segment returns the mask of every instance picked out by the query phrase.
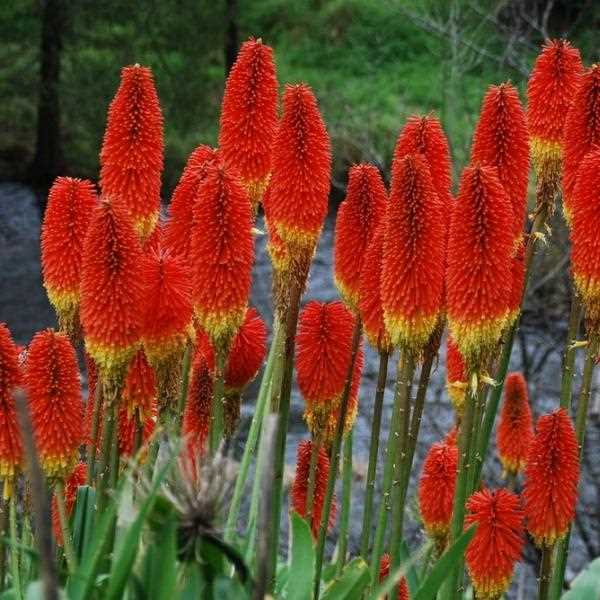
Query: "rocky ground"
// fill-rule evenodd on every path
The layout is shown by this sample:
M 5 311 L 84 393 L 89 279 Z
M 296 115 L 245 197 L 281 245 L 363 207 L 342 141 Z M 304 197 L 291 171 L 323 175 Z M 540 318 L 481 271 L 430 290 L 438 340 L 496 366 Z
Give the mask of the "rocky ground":
M 39 260 L 39 215 L 33 193 L 27 188 L 16 184 L 0 183 L 0 320 L 7 323 L 19 344 L 26 344 L 36 330 L 56 324 L 41 283 Z M 511 369 L 525 369 L 530 373 L 529 384 L 533 412 L 537 416 L 557 406 L 558 398 L 564 320 L 553 318 L 554 327 L 540 327 L 536 308 L 535 314 L 528 318 L 519 339 L 520 345 L 513 353 Z M 594 388 L 593 412 L 586 443 L 580 503 L 572 541 L 568 575 L 569 580 L 592 557 L 600 555 L 600 465 L 597 458 L 600 452 L 600 423 L 597 396 Z M 408 541 L 411 548 L 416 548 L 423 538 L 415 498 L 415 485 L 423 459 L 430 445 L 445 435 L 453 421 L 453 413 L 444 389 L 445 361 L 442 352 L 429 389 L 410 488 L 410 517 L 408 524 Z M 367 345 L 360 395 L 360 406 L 354 437 L 354 497 L 350 522 L 352 526 L 350 551 L 356 553 L 362 518 L 362 499 L 370 433 L 372 404 L 378 367 L 378 356 Z M 338 297 L 332 282 L 332 261 L 333 221 L 330 217 L 326 224 L 311 271 L 309 286 L 305 299 L 333 300 Z M 270 297 L 271 273 L 263 236 L 258 239 L 252 302 L 269 323 L 272 309 Z M 286 460 L 292 473 L 297 443 L 308 435 L 302 418 L 303 402 L 295 389 L 293 399 Z M 511 598 L 529 598 L 535 582 L 535 553 L 530 547 L 526 554 L 526 564 L 520 566 Z M 485 467 L 485 477 L 488 485 L 501 485 L 500 465 L 494 454 Z M 386 440 L 393 391 L 394 371 L 392 359 L 386 395 L 383 427 Z M 247 425 L 252 413 L 256 385 L 248 391 L 244 407 L 242 433 Z M 580 374 L 579 365 L 576 382 L 577 387 Z M 530 319 L 534 326 L 526 325 Z

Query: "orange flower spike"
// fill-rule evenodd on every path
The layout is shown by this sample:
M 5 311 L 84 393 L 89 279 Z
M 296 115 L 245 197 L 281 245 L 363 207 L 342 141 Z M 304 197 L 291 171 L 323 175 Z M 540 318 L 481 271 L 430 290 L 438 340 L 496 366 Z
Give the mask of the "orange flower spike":
M 504 399 L 497 431 L 497 444 L 499 457 L 505 472 L 516 475 L 525 468 L 530 445 L 533 439 L 533 426 L 528 397 L 527 386 L 522 374 L 517 372 L 508 374 L 504 386 Z
M 339 207 L 336 219 L 334 253 L 334 277 L 336 286 L 345 302 L 352 308 L 357 308 L 360 296 L 360 275 L 368 245 L 383 218 L 387 203 L 387 194 L 384 183 L 376 166 L 368 164 L 361 164 L 350 167 L 346 197 Z
M 525 471 L 524 505 L 528 531 L 538 546 L 551 546 L 558 540 L 565 536 L 574 517 L 578 493 L 577 489 L 579 477 L 579 447 L 574 428 L 568 413 L 562 408 L 541 417 L 537 423 L 536 434 L 530 446 L 529 455 Z
M 22 383 L 22 376 L 19 364 L 19 352 L 5 323 L 0 323 L 0 478 L 4 483 L 3 487 L 5 499 L 9 498 L 12 492 L 14 481 L 23 460 L 23 453 L 20 430 L 17 420 L 15 404 L 13 396 L 14 389 Z
M 423 349 L 436 327 L 442 308 L 444 282 L 445 224 L 445 210 L 433 187 L 429 168 L 420 155 L 408 155 L 393 164 L 391 190 L 385 226 L 382 270 L 381 293 L 385 323 L 393 344 L 398 345 L 417 353 Z
M 297 453 L 296 473 L 290 494 L 292 509 L 302 517 L 306 517 L 306 506 L 309 482 L 310 460 L 312 448 L 312 443 L 309 439 L 299 442 Z M 319 446 L 315 476 L 315 486 L 313 500 L 311 529 L 314 538 L 318 538 L 322 512 L 326 494 L 330 465 L 328 456 L 323 446 Z M 328 530 L 334 525 L 337 509 L 334 497 L 331 507 L 328 524 Z
M 533 166 L 539 177 L 560 178 L 560 174 L 563 151 L 563 138 L 565 119 L 581 80 L 583 67 L 579 51 L 566 40 L 551 40 L 546 42 L 536 60 L 529 79 L 527 91 L 528 100 L 527 117 Z
M 277 111 L 278 85 L 272 49 L 260 40 L 248 39 L 242 46 L 227 79 L 221 110 L 219 140 L 219 144 L 224 160 L 238 171 L 252 203 L 256 205 L 261 199 L 268 182 L 271 169 L 271 157 L 274 137 L 277 125 Z
M 127 375 L 124 382 L 121 407 L 125 410 L 128 416 L 132 417 L 136 412 L 143 423 L 153 414 L 157 399 L 157 382 L 154 370 L 149 363 L 143 350 L 138 350 L 128 368 Z
M 104 381 L 121 379 L 129 362 L 139 347 L 141 298 L 142 291 L 139 272 L 142 261 L 142 253 L 129 217 L 121 204 L 102 199 L 94 211 L 85 242 L 82 267 L 81 304 L 81 321 L 84 331 L 86 349 L 98 367 L 100 379 Z
M 61 329 L 72 335 L 77 331 L 80 296 L 81 269 L 83 245 L 92 212 L 98 200 L 93 185 L 90 181 L 66 177 L 58 177 L 50 190 L 41 232 L 41 257 L 44 286 L 50 302 L 56 311 Z
M 487 359 L 494 350 L 508 318 L 512 279 L 510 258 L 514 247 L 511 225 L 513 214 L 509 199 L 498 179 L 496 168 L 475 165 L 466 168 L 463 173 L 458 198 L 452 216 L 448 245 L 447 292 L 447 305 L 450 330 L 464 359 L 468 372 L 485 368 Z
M 285 87 L 283 99 L 283 113 L 274 142 L 272 175 L 267 196 L 263 202 L 267 219 L 284 243 L 296 247 L 302 256 L 298 259 L 305 262 L 310 260 L 326 216 L 330 188 L 331 160 L 330 140 L 311 88 L 307 84 L 289 85 Z
M 380 352 L 386 351 L 390 354 L 393 349 L 389 335 L 385 327 L 381 293 L 381 285 L 384 233 L 384 222 L 375 230 L 366 250 L 360 275 L 359 294 L 359 310 L 363 323 L 364 331 L 370 344 Z
M 450 335 L 447 339 L 446 358 L 447 377 L 446 380 L 447 391 L 453 406 L 458 415 L 462 415 L 465 397 L 468 384 L 468 376 L 464 360 L 457 345 Z
M 193 268 L 191 275 L 194 310 L 199 323 L 207 332 L 216 346 L 228 345 L 243 321 L 246 310 L 251 283 L 251 274 L 254 257 L 254 244 L 252 236 L 252 218 L 250 202 L 238 179 L 224 165 L 210 166 L 207 175 L 198 192 L 198 199 L 194 206 L 195 224 L 192 232 L 191 261 Z
M 600 149 L 595 149 L 588 154 L 582 162 L 579 171 L 580 175 L 572 197 L 572 217 L 571 240 L 572 244 L 571 255 L 573 278 L 586 309 L 586 320 L 593 330 L 597 330 L 600 323 L 600 243 L 597 235 L 600 224 Z
M 84 439 L 83 422 L 83 407 L 76 354 L 74 349 L 66 335 L 47 329 L 36 334 L 30 343 L 24 379 L 28 397 L 35 440 L 41 465 L 47 477 L 53 479 L 64 479 L 70 474 L 78 459 L 78 450 Z
M 101 167 L 100 184 L 103 195 L 123 201 L 131 215 L 136 232 L 142 241 L 149 236 L 157 223 L 160 205 L 161 174 L 163 167 L 163 120 L 151 68 L 135 65 L 122 68 L 120 85 L 109 108 L 107 124 L 100 156 Z
M 193 226 L 193 208 L 198 196 L 198 190 L 205 178 L 208 168 L 218 158 L 218 151 L 208 146 L 200 145 L 191 154 L 171 198 L 169 209 L 169 216 L 164 229 L 164 247 L 174 254 L 181 256 L 187 261 L 189 258 L 191 238 L 191 233 Z
M 563 206 L 568 219 L 578 178 L 579 168 L 586 156 L 596 145 L 600 144 L 600 64 L 596 64 L 584 71 L 564 123 L 564 146 L 563 169 Z
M 86 484 L 87 472 L 87 466 L 84 462 L 79 462 L 66 480 L 64 492 L 66 515 L 68 519 L 71 516 L 77 496 L 78 488 Z M 53 494 L 51 507 L 52 527 L 57 545 L 62 547 L 64 543 L 58 510 L 57 499 Z
M 389 575 L 391 562 L 389 554 L 386 553 L 381 556 L 380 564 L 379 583 L 383 582 Z M 403 577 L 400 582 L 400 586 L 398 591 L 397 600 L 410 600 L 410 596 L 407 582 L 405 578 Z
M 137 422 L 135 416 L 129 413 L 124 406 L 120 406 L 118 413 L 118 436 L 119 452 L 120 456 L 124 458 L 132 456 L 135 451 Z M 148 415 L 142 422 L 141 435 L 141 444 L 147 443 L 154 431 L 158 415 L 158 404 L 155 398 Z
M 478 600 L 498 600 L 509 588 L 513 575 L 515 565 L 521 557 L 525 541 L 524 532 L 524 518 L 519 499 L 517 495 L 505 489 L 493 490 L 486 489 L 475 492 L 467 502 L 468 513 L 465 519 L 465 527 L 477 524 L 477 529 L 467 548 L 465 556 L 468 571 Z
M 504 83 L 498 86 L 490 86 L 483 100 L 480 116 L 474 135 L 471 156 L 471 162 L 496 167 L 499 180 L 504 188 L 512 206 L 513 218 L 513 240 L 519 240 L 522 234 L 526 213 L 526 205 L 529 165 L 529 142 L 526 118 L 517 90 L 510 83 Z
M 516 320 L 520 314 L 525 280 L 525 242 L 522 238 L 517 245 L 516 251 L 510 260 L 511 268 L 511 289 L 509 297 L 509 306 L 508 323 L 512 325 Z
M 458 465 L 458 450 L 456 444 L 445 441 L 433 444 L 429 450 L 424 462 L 418 488 L 418 493 L 420 512 L 425 528 L 429 536 L 436 540 L 441 547 L 445 545 L 451 521 L 457 469 Z

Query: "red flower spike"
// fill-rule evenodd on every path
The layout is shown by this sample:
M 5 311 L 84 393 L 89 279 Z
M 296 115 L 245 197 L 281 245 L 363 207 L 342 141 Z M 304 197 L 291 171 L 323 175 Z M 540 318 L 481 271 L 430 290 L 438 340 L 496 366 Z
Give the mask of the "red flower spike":
M 368 245 L 383 218 L 387 203 L 387 195 L 384 183 L 376 166 L 368 164 L 361 164 L 350 167 L 346 197 L 339 207 L 336 219 L 334 253 L 334 276 L 336 286 L 345 302 L 352 308 L 358 307 L 360 292 L 360 275 Z
M 136 418 L 134 414 L 129 414 L 127 409 L 120 405 L 118 413 L 118 435 L 119 453 L 122 458 L 133 456 L 135 449 L 135 443 L 137 423 Z M 154 431 L 158 415 L 158 405 L 155 398 L 148 416 L 141 422 L 142 426 L 142 431 L 141 440 L 142 444 L 147 443 Z
M 205 179 L 198 191 L 198 199 L 194 206 L 195 224 L 192 232 L 191 251 L 191 262 L 193 269 L 191 276 L 193 305 L 197 319 L 216 345 L 228 344 L 242 323 L 245 314 L 251 283 L 251 274 L 254 257 L 254 245 L 252 235 L 252 220 L 251 207 L 246 193 L 235 176 L 222 165 L 214 165 L 209 168 Z
M 157 370 L 168 368 L 181 357 L 189 338 L 194 336 L 192 318 L 191 288 L 188 269 L 181 258 L 173 255 L 169 251 L 150 252 L 145 259 L 140 273 L 143 302 L 141 312 L 141 336 L 144 349 L 150 363 Z
M 477 529 L 467 548 L 465 555 L 467 568 L 475 591 L 476 598 L 483 600 L 497 600 L 507 591 L 513 576 L 515 564 L 520 560 L 525 541 L 524 534 L 524 519 L 519 498 L 516 494 L 504 489 L 494 490 L 485 489 L 475 492 L 467 502 L 468 513 L 465 519 L 466 527 L 477 523 Z
M 81 303 L 81 321 L 84 331 L 86 349 L 97 365 L 102 380 L 119 379 L 139 346 L 141 295 L 139 271 L 142 260 L 141 250 L 128 215 L 120 204 L 103 199 L 94 210 L 84 245 L 82 268 Z
M 309 482 L 310 460 L 313 442 L 305 440 L 299 443 L 297 451 L 297 461 L 295 478 L 290 492 L 292 509 L 302 517 L 306 517 L 306 506 Z M 323 507 L 325 499 L 330 466 L 328 457 L 324 447 L 320 446 L 318 452 L 315 476 L 315 484 L 313 500 L 311 529 L 314 538 L 318 538 Z M 336 514 L 336 503 L 334 498 L 331 507 L 328 524 L 328 530 L 334 525 Z
M 61 328 L 71 335 L 78 330 L 78 316 L 80 297 L 81 267 L 84 241 L 92 212 L 97 202 L 97 198 L 93 184 L 89 181 L 67 177 L 58 177 L 50 189 L 41 232 L 41 259 L 44 285 L 50 302 L 56 311 Z
M 572 218 L 571 239 L 572 245 L 571 254 L 573 278 L 586 309 L 586 319 L 593 329 L 597 328 L 600 318 L 600 242 L 597 235 L 600 224 L 600 211 L 599 207 L 600 197 L 600 149 L 595 149 L 588 154 L 582 162 L 579 171 L 580 175 L 572 197 Z
M 200 352 L 196 352 L 193 363 L 185 410 L 183 415 L 182 434 L 186 441 L 185 455 L 185 462 L 191 474 L 197 473 L 197 464 L 203 457 L 208 439 L 211 417 L 213 390 L 213 381 L 204 355 Z
M 457 469 L 458 465 L 458 450 L 456 444 L 446 441 L 433 444 L 429 450 L 425 459 L 419 483 L 418 493 L 420 512 L 425 528 L 429 536 L 436 540 L 441 547 L 445 545 L 451 521 Z
M 243 44 L 227 79 L 221 111 L 219 139 L 219 144 L 225 161 L 237 170 L 253 204 L 257 204 L 261 199 L 268 182 L 271 169 L 271 155 L 277 123 L 277 108 L 278 86 L 272 49 L 260 40 L 250 39 Z
M 564 125 L 564 132 L 563 185 L 563 204 L 565 215 L 568 219 L 574 197 L 580 166 L 586 156 L 596 145 L 600 144 L 600 64 L 595 64 L 584 72 L 575 94 Z
M 145 422 L 155 414 L 155 408 L 157 400 L 157 385 L 156 376 L 154 370 L 149 363 L 143 350 L 139 350 L 129 365 L 123 388 L 121 406 L 130 418 L 137 413 L 141 422 Z
M 468 376 L 464 360 L 457 345 L 449 334 L 447 341 L 446 361 L 447 377 L 446 385 L 449 397 L 457 414 L 462 415 L 465 397 L 468 384 Z
M 534 439 L 530 446 L 529 455 L 525 471 L 524 505 L 528 531 L 538 546 L 551 546 L 558 540 L 565 536 L 574 517 L 578 493 L 577 489 L 579 477 L 579 446 L 571 419 L 565 409 L 560 409 L 539 418 Z
M 200 145 L 191 154 L 172 196 L 169 208 L 169 218 L 165 224 L 164 235 L 164 247 L 174 254 L 181 256 L 188 262 L 190 253 L 191 235 L 193 227 L 193 208 L 198 196 L 198 190 L 205 178 L 208 168 L 218 159 L 218 151 L 208 146 Z
M 131 215 L 135 229 L 141 240 L 148 237 L 157 223 L 160 205 L 161 174 L 163 167 L 163 121 L 152 73 L 149 68 L 136 65 L 122 68 L 120 85 L 109 109 L 107 124 L 100 156 L 101 167 L 100 182 L 103 195 L 123 201 Z
M 18 349 L 13 340 L 9 330 L 4 323 L 0 323 L 0 478 L 4 483 L 3 487 L 5 499 L 9 498 L 12 492 L 15 478 L 20 468 L 23 458 L 23 453 L 20 430 L 18 425 L 13 395 L 14 389 L 22 383 L 22 376 L 19 364 L 19 356 Z
M 359 296 L 359 310 L 363 323 L 363 327 L 369 343 L 380 352 L 384 351 L 391 353 L 393 348 L 390 337 L 385 328 L 384 317 L 381 295 L 381 283 L 384 235 L 384 224 L 382 223 L 374 232 L 365 254 L 360 275 Z
M 71 516 L 77 496 L 78 488 L 86 484 L 87 474 L 87 465 L 80 461 L 66 480 L 64 488 L 65 506 L 67 519 Z M 52 527 L 55 539 L 58 546 L 62 547 L 64 543 L 58 510 L 57 499 L 53 494 L 51 507 Z
M 563 151 L 563 131 L 566 117 L 581 79 L 583 67 L 579 51 L 566 40 L 552 40 L 545 43 L 536 60 L 529 79 L 527 93 L 528 98 L 527 117 L 533 166 L 534 165 L 539 177 L 546 173 L 554 178 L 559 178 Z
M 519 240 L 515 254 L 510 258 L 511 266 L 511 289 L 509 297 L 509 305 L 508 324 L 512 325 L 518 317 L 521 311 L 521 306 L 523 298 L 523 293 L 525 278 L 525 244 L 524 239 Z
M 512 279 L 510 258 L 514 247 L 511 225 L 513 214 L 509 199 L 498 179 L 496 168 L 475 165 L 466 168 L 463 173 L 458 198 L 452 216 L 448 245 L 447 294 L 447 305 L 450 330 L 466 363 L 467 371 L 485 368 L 488 356 L 495 348 L 508 317 Z
M 531 412 L 528 398 L 527 385 L 522 374 L 514 372 L 507 376 L 504 386 L 504 399 L 497 431 L 497 444 L 499 457 L 505 471 L 515 475 L 524 469 L 526 464 L 530 445 L 533 439 L 533 426 Z
M 382 555 L 380 562 L 379 581 L 380 583 L 384 581 L 389 575 L 390 569 L 390 557 L 387 553 Z M 410 600 L 410 596 L 407 582 L 404 576 L 400 581 L 400 586 L 398 590 L 397 600 Z
M 294 245 L 311 257 L 326 216 L 330 188 L 331 158 L 330 140 L 318 108 L 316 98 L 307 84 L 289 85 L 285 87 L 283 102 L 283 114 L 274 141 L 272 174 L 268 193 L 263 202 L 267 219 L 283 242 Z
M 328 438 L 331 418 L 337 414 L 343 393 L 352 355 L 352 340 L 356 317 L 340 302 L 323 303 L 311 301 L 303 309 L 300 315 L 296 340 L 296 367 L 298 384 L 306 403 L 305 417 L 314 436 L 320 436 L 323 440 Z M 350 401 L 350 409 L 352 405 L 352 396 L 357 394 L 362 364 L 362 356 L 357 356 Z
M 391 190 L 385 226 L 382 270 L 381 293 L 386 328 L 394 345 L 398 345 L 417 353 L 423 349 L 437 325 L 442 308 L 444 282 L 445 242 L 445 210 L 433 186 L 428 166 L 420 155 L 408 155 L 393 164 Z
M 78 449 L 84 439 L 83 422 L 83 407 L 76 354 L 74 349 L 66 335 L 47 329 L 36 334 L 30 343 L 24 380 L 27 391 L 35 440 L 41 465 L 48 478 L 64 479 L 71 473 L 78 459 Z
M 529 144 L 526 117 L 516 89 L 509 82 L 496 86 L 490 86 L 483 100 L 480 116 L 474 135 L 471 156 L 471 162 L 496 167 L 499 180 L 504 188 L 512 206 L 513 220 L 513 240 L 518 240 L 522 235 L 525 217 L 529 166 Z

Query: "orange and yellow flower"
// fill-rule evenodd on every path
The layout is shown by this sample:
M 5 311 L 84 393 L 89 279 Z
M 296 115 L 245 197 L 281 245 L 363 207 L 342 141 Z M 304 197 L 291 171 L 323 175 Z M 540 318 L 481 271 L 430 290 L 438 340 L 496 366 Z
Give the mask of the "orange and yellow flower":
M 78 450 L 84 439 L 83 422 L 83 405 L 76 354 L 74 349 L 66 335 L 47 329 L 36 334 L 29 345 L 24 379 L 28 396 L 35 441 L 41 465 L 47 477 L 53 479 L 66 479 L 73 469 L 78 459 Z
M 524 532 L 524 517 L 519 498 L 516 494 L 504 489 L 492 490 L 484 489 L 474 493 L 467 502 L 468 513 L 465 519 L 465 527 L 477 524 L 477 529 L 467 548 L 465 556 L 467 569 L 475 591 L 475 597 L 479 600 L 499 600 L 508 589 L 513 576 L 514 568 L 521 556 L 525 541 Z
M 446 354 L 446 366 L 447 372 L 446 383 L 447 391 L 453 406 L 457 414 L 462 415 L 466 393 L 468 385 L 468 374 L 466 370 L 466 366 L 463 358 L 457 345 L 450 334 L 447 339 Z
M 79 329 L 78 317 L 80 297 L 81 269 L 83 245 L 92 212 L 97 202 L 97 198 L 93 184 L 86 180 L 67 177 L 60 177 L 55 180 L 50 190 L 41 233 L 41 259 L 44 286 L 50 302 L 56 311 L 61 329 L 73 336 Z
M 78 488 L 86 484 L 87 472 L 87 465 L 80 461 L 75 467 L 71 474 L 66 479 L 64 488 L 65 506 L 67 518 L 71 517 L 77 496 Z M 64 542 L 60 520 L 56 495 L 53 495 L 51 507 L 52 527 L 55 539 L 57 545 L 62 547 Z
M 123 202 L 130 213 L 135 229 L 142 242 L 151 234 L 158 220 L 160 201 L 161 175 L 163 167 L 163 120 L 151 69 L 135 65 L 122 68 L 120 85 L 109 109 L 107 124 L 100 156 L 101 167 L 100 184 L 103 195 Z
M 540 417 L 537 423 L 535 436 L 530 446 L 529 455 L 525 471 L 524 502 L 527 529 L 538 546 L 551 546 L 558 540 L 565 536 L 574 517 L 578 493 L 577 489 L 579 477 L 579 446 L 571 419 L 565 409 L 559 409 L 551 413 Z
M 499 457 L 505 472 L 516 475 L 525 468 L 531 443 L 533 439 L 533 426 L 526 381 L 521 373 L 514 372 L 507 376 L 504 386 L 504 400 L 500 416 L 497 432 L 497 445 Z
M 269 180 L 273 142 L 277 126 L 277 107 L 278 85 L 272 49 L 260 40 L 251 39 L 242 44 L 235 63 L 230 70 L 225 89 L 221 110 L 219 144 L 224 160 L 238 172 L 251 200 L 254 205 L 259 203 Z
M 389 576 L 391 560 L 389 554 L 386 553 L 382 555 L 380 562 L 379 581 L 382 582 Z M 408 586 L 406 579 L 403 576 L 400 581 L 400 585 L 397 596 L 397 600 L 410 600 L 410 596 Z
M 383 180 L 376 166 L 369 164 L 360 164 L 350 167 L 346 197 L 339 207 L 336 218 L 334 252 L 334 274 L 335 284 L 345 302 L 354 310 L 358 307 L 360 296 L 360 275 L 368 245 L 383 218 L 387 203 L 387 194 Z

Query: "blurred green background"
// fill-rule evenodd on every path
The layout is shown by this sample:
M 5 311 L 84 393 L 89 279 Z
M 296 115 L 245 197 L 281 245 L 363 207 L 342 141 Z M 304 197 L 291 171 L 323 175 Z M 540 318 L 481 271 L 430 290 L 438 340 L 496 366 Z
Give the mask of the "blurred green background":
M 163 194 L 167 199 L 191 150 L 200 143 L 216 144 L 219 111 L 229 53 L 249 36 L 261 37 L 275 49 L 279 83 L 303 80 L 314 86 L 334 145 L 334 190 L 343 190 L 347 165 L 360 160 L 376 161 L 387 172 L 396 135 L 409 113 L 435 111 L 442 119 L 452 145 L 456 174 L 464 164 L 481 99 L 488 85 L 510 79 L 523 91 L 528 72 L 544 36 L 566 36 L 581 49 L 586 64 L 598 59 L 599 46 L 592 34 L 600 22 L 600 3 L 589 0 L 434 1 L 430 0 L 127 0 L 6 0 L 0 9 L 0 131 L 0 178 L 7 180 L 36 180 L 42 189 L 47 182 L 32 166 L 40 133 L 36 133 L 40 93 L 44 86 L 40 74 L 40 61 L 46 51 L 55 52 L 60 62 L 56 88 L 59 110 L 42 118 L 41 128 L 59 123 L 59 167 L 67 174 L 97 179 L 98 156 L 108 105 L 118 85 L 120 66 L 137 62 L 153 67 L 165 120 L 166 149 Z M 51 19 L 45 49 L 41 53 L 42 31 Z

